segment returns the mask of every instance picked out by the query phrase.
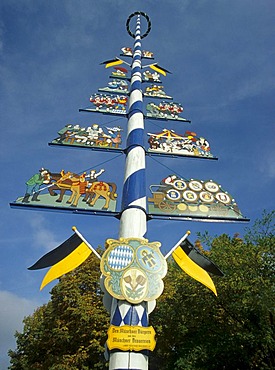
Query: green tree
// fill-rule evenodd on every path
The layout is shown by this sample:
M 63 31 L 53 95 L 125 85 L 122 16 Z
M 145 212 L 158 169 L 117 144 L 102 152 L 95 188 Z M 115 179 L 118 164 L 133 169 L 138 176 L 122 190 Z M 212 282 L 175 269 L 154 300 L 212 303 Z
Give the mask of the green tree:
M 10 351 L 11 364 L 10 369 L 15 370 L 30 370 L 34 369 L 53 370 L 75 370 L 102 369 L 106 368 L 106 362 L 103 355 L 109 321 L 109 316 L 102 304 L 102 295 L 99 284 L 100 272 L 98 258 L 92 255 L 86 262 L 74 271 L 62 277 L 57 285 L 51 290 L 51 300 L 46 304 L 36 310 L 34 314 L 25 318 L 23 333 L 16 332 L 17 347 L 15 351 Z
M 275 304 L 274 287 L 275 270 L 274 259 L 275 246 L 274 223 L 275 211 L 268 214 L 264 213 L 262 220 L 258 220 L 252 228 L 248 230 L 243 241 L 236 234 L 232 239 L 227 235 L 222 235 L 211 240 L 211 248 L 206 254 L 218 265 L 225 274 L 223 278 L 213 277 L 218 293 L 218 298 L 203 286 L 183 273 L 171 260 L 169 264 L 169 271 L 165 281 L 165 291 L 157 303 L 157 307 L 151 316 L 151 321 L 158 334 L 157 346 L 153 355 L 152 370 L 183 369 L 191 370 L 196 369 L 206 370 L 269 369 L 275 368 L 274 308 Z M 205 237 L 209 241 L 209 234 Z

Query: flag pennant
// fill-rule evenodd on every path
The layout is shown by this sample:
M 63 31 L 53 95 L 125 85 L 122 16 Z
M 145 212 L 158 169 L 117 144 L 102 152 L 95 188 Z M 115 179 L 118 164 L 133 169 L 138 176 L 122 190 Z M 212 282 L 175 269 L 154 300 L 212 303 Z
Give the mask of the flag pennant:
M 172 73 L 170 72 L 162 67 L 161 67 L 157 64 L 153 64 L 149 66 L 150 68 L 163 75 L 166 76 L 167 73 Z
M 80 265 L 88 258 L 91 253 L 91 251 L 83 241 L 77 248 L 61 261 L 51 267 L 48 271 L 43 280 L 41 284 L 40 289 L 41 290 L 48 284 L 54 280 L 71 271 Z
M 207 287 L 217 296 L 217 294 L 215 286 L 211 278 L 207 272 L 193 261 L 187 255 L 180 246 L 172 253 L 172 255 L 175 261 L 183 271 L 187 273 L 187 274 Z
M 116 58 L 114 59 L 108 60 L 101 63 L 101 64 L 105 64 L 105 68 L 108 68 L 114 66 L 119 65 L 124 63 L 124 61 L 120 60 L 122 59 Z
M 88 246 L 77 234 L 74 234 L 59 246 L 42 257 L 33 265 L 28 270 L 34 270 L 41 269 L 52 266 L 48 271 L 45 276 L 42 282 L 40 289 L 41 290 L 50 282 L 71 271 L 77 267 L 81 264 L 88 258 L 91 253 L 91 250 Z
M 52 266 L 63 259 L 76 249 L 83 241 L 82 240 L 75 232 L 70 238 L 65 241 L 59 246 L 46 254 L 38 260 L 35 264 L 28 268 L 30 270 L 34 270 L 41 269 Z
M 180 245 L 180 246 L 185 253 L 186 253 L 188 257 L 198 265 L 208 272 L 209 272 L 218 276 L 224 276 L 224 273 L 219 269 L 217 265 L 216 265 L 196 248 L 190 243 L 188 239 L 185 239 Z

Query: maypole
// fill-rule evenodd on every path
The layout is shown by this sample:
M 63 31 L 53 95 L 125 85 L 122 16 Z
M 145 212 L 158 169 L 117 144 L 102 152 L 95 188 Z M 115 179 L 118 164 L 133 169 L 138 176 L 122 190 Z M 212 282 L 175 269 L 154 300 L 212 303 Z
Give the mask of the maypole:
M 144 238 L 147 229 L 146 200 L 145 163 L 144 134 L 143 97 L 142 95 L 141 48 L 141 15 L 144 16 L 148 23 L 148 30 L 150 30 L 150 24 L 149 17 L 145 14 L 140 12 L 136 12 L 129 17 L 127 21 L 127 29 L 131 36 L 135 38 L 131 72 L 131 77 L 128 118 L 126 153 L 126 158 L 123 189 L 119 237 L 122 238 Z M 142 304 L 134 305 L 126 301 L 120 301 L 113 298 L 111 313 L 111 324 L 118 325 L 117 316 L 121 317 L 121 321 L 119 325 L 135 325 L 148 326 L 147 304 L 144 301 Z M 144 353 L 116 351 L 110 354 L 109 369 L 148 369 L 148 356 Z M 131 18 L 136 16 L 136 27 L 134 36 L 130 31 L 129 26 Z
M 30 269 L 34 270 L 50 267 L 43 280 L 40 289 L 44 288 L 49 283 L 76 268 L 86 260 L 91 253 L 95 254 L 100 262 L 101 277 L 100 281 L 104 295 L 103 302 L 110 315 L 110 324 L 106 346 L 106 356 L 109 361 L 109 370 L 148 370 L 148 351 L 153 351 L 156 345 L 154 328 L 148 324 L 149 316 L 164 288 L 163 279 L 167 272 L 167 260 L 170 255 L 182 270 L 217 294 L 215 286 L 209 274 L 223 276 L 219 268 L 195 248 L 188 240 L 188 231 L 164 257 L 160 250 L 161 243 L 157 241 L 150 242 L 146 239 L 147 219 L 182 220 L 192 220 L 208 222 L 232 222 L 249 221 L 242 215 L 234 198 L 218 183 L 212 180 L 187 179 L 175 174 L 170 174 L 155 184 L 150 185 L 151 197 L 146 198 L 145 165 L 145 155 L 156 156 L 191 157 L 199 159 L 217 159 L 210 151 L 209 141 L 190 130 L 180 134 L 171 129 L 164 128 L 162 132 L 147 133 L 149 146 L 146 151 L 144 143 L 144 119 L 166 121 L 165 125 L 191 122 L 180 116 L 183 110 L 182 105 L 173 101 L 172 96 L 166 94 L 159 77 L 170 72 L 153 62 L 146 66 L 142 65 L 142 58 L 153 59 L 153 52 L 141 50 L 141 40 L 148 35 L 151 29 L 151 23 L 147 14 L 138 11 L 129 16 L 126 23 L 127 32 L 134 40 L 134 48 L 124 47 L 121 55 L 133 58 L 131 64 L 118 57 L 104 62 L 105 68 L 114 67 L 108 86 L 98 88 L 98 92 L 90 96 L 90 107 L 78 111 L 120 116 L 127 119 L 126 149 L 120 148 L 122 127 L 100 126 L 94 123 L 82 128 L 77 124 L 68 124 L 58 132 L 59 136 L 49 145 L 84 148 L 91 150 L 126 154 L 121 206 L 120 210 L 116 210 L 117 196 L 117 185 L 111 181 L 98 179 L 105 171 L 101 164 L 78 173 L 62 170 L 55 172 L 42 168 L 27 181 L 25 195 L 18 197 L 15 202 L 11 203 L 12 207 L 40 210 L 48 210 L 79 214 L 117 217 L 120 221 L 118 239 L 106 239 L 106 249 L 101 256 L 77 229 L 73 227 L 74 234 L 56 248 L 39 259 Z M 162 101 L 160 102 L 150 101 L 144 106 L 143 97 Z M 120 64 L 125 64 L 131 68 L 131 76 L 127 76 L 128 70 Z M 135 32 L 130 31 L 130 23 L 135 20 Z M 141 19 L 145 25 L 146 31 L 141 33 Z M 143 70 L 147 67 L 155 72 Z M 142 89 L 142 83 L 149 84 Z
M 144 237 L 146 230 L 146 195 L 145 172 L 144 126 L 143 105 L 142 89 L 141 60 L 141 30 L 140 11 L 133 14 L 137 16 L 135 38 L 133 58 L 131 73 L 130 96 L 129 100 L 128 121 L 126 152 L 126 160 L 123 189 L 121 214 L 120 223 L 120 237 Z M 142 13 L 149 20 L 148 16 Z M 129 16 L 128 22 L 131 18 Z

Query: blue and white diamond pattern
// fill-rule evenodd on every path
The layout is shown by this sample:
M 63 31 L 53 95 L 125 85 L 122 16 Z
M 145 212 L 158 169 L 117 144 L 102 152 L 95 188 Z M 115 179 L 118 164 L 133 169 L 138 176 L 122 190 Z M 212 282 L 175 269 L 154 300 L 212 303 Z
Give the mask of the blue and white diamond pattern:
M 120 270 L 125 268 L 131 264 L 133 260 L 134 255 L 134 251 L 133 250 L 130 246 L 126 245 L 120 245 L 118 246 L 112 250 L 110 252 L 108 256 L 108 263 L 109 267 L 115 270 Z
M 113 299 L 112 306 L 112 312 L 113 314 L 111 318 L 111 324 L 117 326 L 127 325 L 131 325 L 135 326 L 136 325 L 146 327 L 148 326 L 148 315 L 146 307 L 147 307 L 145 301 L 138 305 L 131 305 L 129 302 Z

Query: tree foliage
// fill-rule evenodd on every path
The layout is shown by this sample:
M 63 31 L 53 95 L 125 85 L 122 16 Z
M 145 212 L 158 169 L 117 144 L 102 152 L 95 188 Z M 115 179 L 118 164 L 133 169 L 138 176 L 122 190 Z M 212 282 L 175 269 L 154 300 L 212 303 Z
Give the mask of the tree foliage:
M 150 370 L 222 370 L 275 369 L 274 308 L 275 304 L 274 285 L 275 268 L 274 261 L 275 244 L 274 225 L 275 212 L 263 213 L 263 218 L 257 221 L 253 227 L 247 231 L 243 240 L 237 235 L 230 237 L 224 234 L 211 239 L 208 234 L 199 236 L 196 246 L 201 249 L 201 243 L 210 242 L 209 250 L 205 254 L 219 266 L 225 274 L 223 278 L 212 276 L 218 292 L 218 298 L 209 290 L 185 274 L 170 259 L 168 273 L 164 281 L 165 285 L 164 292 L 157 302 L 157 307 L 150 316 L 151 323 L 157 332 L 157 345 L 155 350 L 150 356 Z M 102 296 L 98 282 L 100 274 L 98 261 L 93 257 L 73 272 L 61 278 L 59 283 L 52 289 L 50 302 L 37 309 L 33 315 L 25 318 L 23 333 L 16 333 L 17 349 L 9 352 L 11 359 L 10 370 L 20 370 L 45 369 L 49 370 L 104 369 L 106 365 L 103 355 L 109 318 L 102 304 Z
M 99 284 L 100 271 L 97 257 L 91 256 L 84 264 L 74 271 L 62 277 L 57 285 L 51 290 L 51 300 L 46 304 L 36 310 L 34 314 L 25 318 L 23 333 L 16 333 L 17 349 L 9 352 L 11 363 L 10 369 L 23 370 L 41 369 L 46 370 L 74 370 L 103 369 L 107 367 L 103 355 L 109 321 L 109 316 L 102 305 L 102 295 Z
M 248 230 L 244 240 L 240 239 L 236 234 L 232 239 L 227 235 L 222 235 L 211 240 L 211 249 L 206 253 L 221 269 L 225 274 L 224 278 L 213 277 L 219 297 L 214 296 L 210 291 L 186 275 L 170 260 L 168 276 L 165 281 L 166 288 L 164 293 L 158 300 L 157 307 L 151 316 L 151 320 L 158 334 L 158 342 L 151 369 L 176 369 L 224 370 L 251 369 L 275 369 L 274 307 L 275 303 L 274 289 L 275 267 L 274 263 L 275 247 L 274 222 L 275 212 L 268 214 L 264 213 L 262 220 L 258 220 L 252 228 Z M 209 234 L 205 237 L 209 241 Z

